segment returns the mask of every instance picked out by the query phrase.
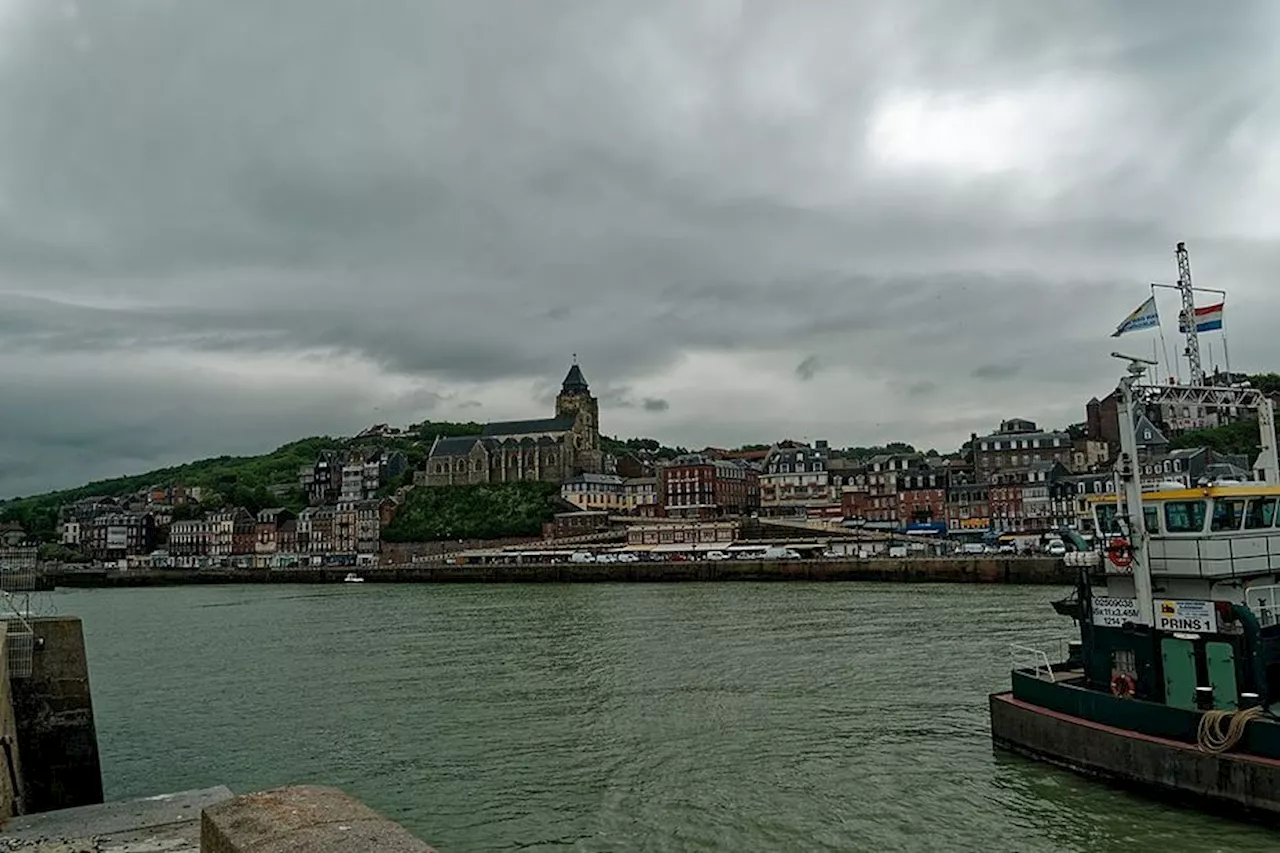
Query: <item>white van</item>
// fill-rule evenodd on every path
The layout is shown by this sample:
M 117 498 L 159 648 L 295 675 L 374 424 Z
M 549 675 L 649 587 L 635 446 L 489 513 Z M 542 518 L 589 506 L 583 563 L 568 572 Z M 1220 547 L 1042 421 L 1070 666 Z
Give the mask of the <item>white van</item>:
M 800 554 L 793 549 L 782 547 L 770 546 L 765 549 L 759 558 L 765 560 L 792 560 L 801 559 Z
M 572 563 L 592 563 L 596 562 L 595 555 L 590 552 L 575 552 L 570 555 L 569 560 Z

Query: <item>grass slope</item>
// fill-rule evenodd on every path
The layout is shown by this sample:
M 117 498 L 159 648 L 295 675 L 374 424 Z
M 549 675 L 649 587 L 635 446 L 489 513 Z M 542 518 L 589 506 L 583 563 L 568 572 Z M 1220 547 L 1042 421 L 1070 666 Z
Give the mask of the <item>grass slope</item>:
M 556 512 L 559 488 L 556 484 L 537 482 L 448 486 L 415 489 L 408 493 L 405 504 L 398 510 L 392 523 L 382 534 L 387 541 L 424 541 L 448 539 L 487 539 L 516 536 L 535 536 L 540 534 L 543 523 L 551 520 Z

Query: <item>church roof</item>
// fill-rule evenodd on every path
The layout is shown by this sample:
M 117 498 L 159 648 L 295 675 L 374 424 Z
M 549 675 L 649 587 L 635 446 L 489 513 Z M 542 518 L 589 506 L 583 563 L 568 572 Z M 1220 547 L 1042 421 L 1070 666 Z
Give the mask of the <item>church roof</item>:
M 577 393 L 584 393 L 589 392 L 589 388 L 584 376 L 576 362 L 571 367 L 562 385 L 562 392 Z
M 430 458 L 467 456 L 479 439 L 475 436 L 457 437 L 441 438 L 434 443 L 429 454 Z
M 565 432 L 571 430 L 576 422 L 576 417 L 559 417 L 555 418 L 489 423 L 484 426 L 482 436 L 500 436 L 545 433 Z

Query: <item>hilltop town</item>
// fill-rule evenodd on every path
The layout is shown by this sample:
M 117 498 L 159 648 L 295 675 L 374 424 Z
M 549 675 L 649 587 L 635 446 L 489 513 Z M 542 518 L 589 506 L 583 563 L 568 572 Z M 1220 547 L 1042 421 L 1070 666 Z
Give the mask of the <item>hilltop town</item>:
M 919 451 L 904 443 L 872 448 L 834 448 L 826 441 L 785 440 L 737 448 L 671 449 L 652 439 L 619 440 L 601 435 L 599 403 L 576 362 L 564 378 L 550 418 L 479 424 L 428 423 L 406 429 L 378 424 L 349 439 L 308 438 L 260 458 L 212 460 L 0 505 L 0 564 L 22 566 L 43 560 L 128 567 L 265 569 L 398 562 L 492 541 L 563 540 L 622 526 L 640 530 L 628 539 L 643 543 L 645 526 L 683 520 L 695 542 L 697 524 L 761 518 L 803 520 L 814 525 L 982 542 L 1004 533 L 1039 534 L 1066 529 L 1086 537 L 1093 533 L 1086 498 L 1111 492 L 1119 437 L 1114 394 L 1086 402 L 1081 422 L 1054 429 L 1011 415 L 984 435 L 972 434 L 956 452 Z M 1144 479 L 1192 485 L 1216 479 L 1251 479 L 1255 463 L 1256 425 L 1241 412 L 1165 403 L 1141 413 L 1135 424 Z M 1209 383 L 1250 383 L 1269 395 L 1280 395 L 1280 376 L 1218 373 Z M 686 539 L 668 532 L 661 541 Z

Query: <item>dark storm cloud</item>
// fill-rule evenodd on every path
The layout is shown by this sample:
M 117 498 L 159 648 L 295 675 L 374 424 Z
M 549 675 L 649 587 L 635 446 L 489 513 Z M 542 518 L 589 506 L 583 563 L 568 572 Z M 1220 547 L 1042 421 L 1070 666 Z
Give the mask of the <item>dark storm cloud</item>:
M 856 420 L 875 398 L 849 404 L 841 444 L 897 439 L 948 446 L 945 431 L 998 420 L 1017 388 L 1054 389 L 1036 416 L 1063 419 L 1115 379 L 1104 338 L 1153 280 L 1172 279 L 1172 243 L 1189 240 L 1198 272 L 1243 302 L 1232 360 L 1274 368 L 1280 352 L 1259 320 L 1275 308 L 1264 285 L 1278 257 L 1270 204 L 1280 167 L 1268 157 L 1277 124 L 1274 6 L 1234 4 L 1231 14 L 1195 3 L 970 4 L 960 16 L 949 3 L 565 2 L 528 4 L 313 0 L 166 3 L 9 1 L 0 17 L 0 350 L 26 373 L 0 375 L 0 394 L 40 384 L 76 423 L 82 456 L 56 451 L 43 415 L 9 411 L 5 453 L 32 472 L 0 476 L 0 494 L 110 471 L 401 417 L 445 417 L 481 402 L 461 387 L 501 387 L 512 414 L 546 405 L 575 351 L 601 397 L 606 433 L 645 428 L 658 412 L 671 443 L 721 443 L 737 419 L 758 440 L 787 427 L 766 404 L 701 412 L 695 395 L 668 393 L 664 383 L 700 352 L 791 366 L 809 389 L 845 376 L 917 404 L 915 418 Z M 271 393 L 228 396 L 238 432 L 200 426 L 227 387 L 190 368 L 213 358 L 296 400 L 297 417 L 282 417 Z M 41 353 L 94 366 L 142 358 L 155 369 L 133 379 L 123 407 L 43 364 Z M 374 365 L 360 404 L 297 378 L 312 358 Z M 129 408 L 167 410 L 167 431 L 133 427 Z M 784 379 L 759 379 L 761 401 L 783 391 Z M 1000 398 L 982 397 L 999 378 Z

